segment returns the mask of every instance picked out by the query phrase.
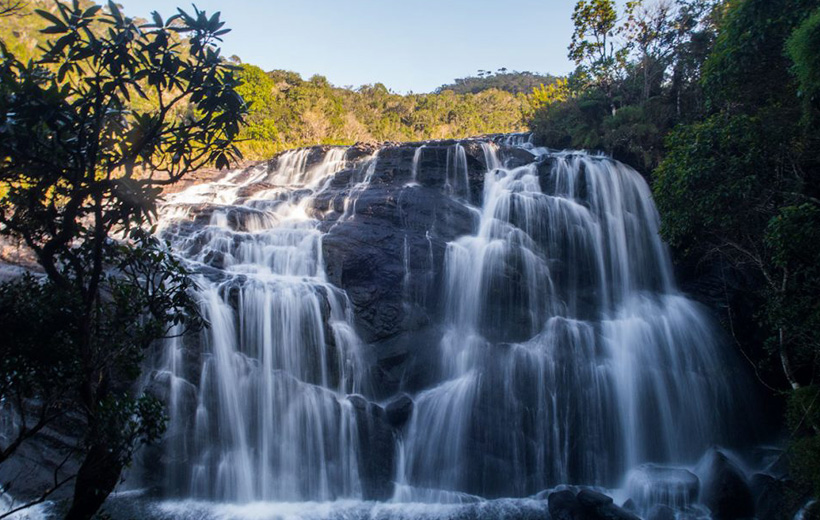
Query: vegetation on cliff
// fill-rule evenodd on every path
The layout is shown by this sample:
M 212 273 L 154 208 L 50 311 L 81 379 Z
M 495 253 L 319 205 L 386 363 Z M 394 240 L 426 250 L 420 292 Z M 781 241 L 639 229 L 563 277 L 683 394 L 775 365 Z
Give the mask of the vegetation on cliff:
M 548 97 L 535 111 L 530 123 L 540 141 L 548 146 L 602 150 L 637 167 L 651 181 L 662 218 L 664 237 L 678 250 L 678 258 L 699 276 L 718 270 L 726 327 L 764 385 L 788 398 L 792 443 L 789 455 L 796 477 L 816 494 L 820 493 L 820 425 L 817 421 L 820 359 L 820 202 L 820 60 L 820 3 L 816 0 L 650 0 L 627 2 L 625 12 L 619 14 L 612 0 L 580 0 L 575 11 L 575 32 L 569 53 L 579 66 L 568 79 L 564 95 Z

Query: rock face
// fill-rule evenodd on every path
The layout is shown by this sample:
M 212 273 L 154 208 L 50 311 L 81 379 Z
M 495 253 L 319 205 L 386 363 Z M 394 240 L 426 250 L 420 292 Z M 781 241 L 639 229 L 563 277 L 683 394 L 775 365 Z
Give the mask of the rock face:
M 597 492 L 585 489 L 576 494 L 568 490 L 556 492 L 549 495 L 548 500 L 551 520 L 640 520 L 638 516 L 614 504 L 612 498 Z
M 472 498 L 526 497 L 569 481 L 592 486 L 617 486 L 626 470 L 645 460 L 691 460 L 713 443 L 731 440 L 730 418 L 743 410 L 709 408 L 716 403 L 733 403 L 740 378 L 715 381 L 710 374 L 726 366 L 708 316 L 676 290 L 667 251 L 658 237 L 658 221 L 646 182 L 633 170 L 607 158 L 537 149 L 502 138 L 300 149 L 170 196 L 161 230 L 198 276 L 199 298 L 210 329 L 163 344 L 152 361 L 146 386 L 169 403 L 171 420 L 163 445 L 143 469 L 150 484 L 166 496 L 240 502 L 261 500 L 318 501 L 354 498 L 385 500 L 400 491 L 406 500 L 463 501 Z M 677 504 L 697 499 L 698 484 L 691 474 L 644 468 L 656 484 L 635 501 Z M 550 500 L 556 515 L 595 514 L 594 518 L 633 518 L 602 495 L 584 491 Z
M 359 468 L 361 472 L 362 494 L 370 500 L 388 500 L 393 493 L 392 480 L 394 472 L 394 432 L 384 409 L 374 403 L 370 403 L 360 396 L 352 396 L 348 399 L 353 403 L 356 413 L 359 438 L 369 449 L 360 451 Z
M 12 456 L 5 460 L 0 467 L 0 514 L 7 512 L 3 499 L 4 492 L 13 497 L 15 507 L 32 500 L 39 499 L 42 493 L 54 486 L 55 478 L 59 483 L 77 473 L 82 461 L 76 454 L 82 440 L 76 433 L 84 430 L 83 417 L 72 414 L 60 418 L 44 428 L 34 437 L 22 443 Z M 0 408 L 0 413 L 6 414 L 0 422 L 0 439 L 13 438 L 14 432 L 6 422 L 14 424 L 19 418 L 11 416 L 8 410 Z M 62 500 L 70 498 L 73 493 L 73 481 L 69 480 L 50 495 L 52 500 Z
M 662 505 L 654 505 L 650 510 L 647 516 L 647 520 L 675 520 L 676 516 L 674 510 L 668 506 Z
M 401 428 L 409 419 L 413 410 L 414 403 L 410 397 L 406 394 L 402 394 L 402 395 L 390 402 L 387 406 L 385 410 L 387 420 L 394 428 Z
M 793 518 L 796 511 L 791 509 L 787 497 L 788 487 L 786 482 L 776 479 L 769 475 L 759 473 L 752 476 L 750 483 L 750 489 L 755 499 L 755 507 L 756 517 L 760 520 L 784 520 L 788 518 Z
M 714 518 L 720 520 L 735 520 L 755 517 L 755 511 L 754 500 L 747 480 L 741 469 L 725 454 L 717 449 L 713 449 L 706 454 L 698 464 L 698 469 L 703 482 L 701 502 L 710 509 Z

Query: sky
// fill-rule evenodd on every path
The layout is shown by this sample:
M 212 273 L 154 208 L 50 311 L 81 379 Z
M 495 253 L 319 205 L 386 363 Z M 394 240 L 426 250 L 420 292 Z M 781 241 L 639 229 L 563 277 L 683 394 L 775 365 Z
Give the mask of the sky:
M 282 69 L 296 71 L 306 78 L 320 73 L 336 86 L 357 86 L 379 82 L 396 92 L 428 92 L 459 77 L 474 75 L 479 69 L 494 70 L 501 68 L 558 75 L 568 73 L 573 67 L 566 55 L 572 32 L 571 14 L 576 0 L 289 0 L 195 0 L 196 6 L 209 12 L 221 11 L 223 20 L 232 31 L 224 37 L 222 48 L 225 56 L 237 55 L 246 63 L 257 65 L 265 70 Z M 152 11 L 157 11 L 165 18 L 176 12 L 177 5 L 192 12 L 190 0 L 119 0 L 128 15 L 147 18 Z

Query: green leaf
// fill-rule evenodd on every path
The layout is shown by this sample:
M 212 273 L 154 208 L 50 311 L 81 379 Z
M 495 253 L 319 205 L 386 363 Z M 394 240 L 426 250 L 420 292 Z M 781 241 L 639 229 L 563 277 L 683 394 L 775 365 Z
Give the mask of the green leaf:
M 64 28 L 66 27 L 64 22 L 51 13 L 47 11 L 40 9 L 35 9 L 35 11 L 38 15 L 54 24 L 56 26 L 60 26 Z

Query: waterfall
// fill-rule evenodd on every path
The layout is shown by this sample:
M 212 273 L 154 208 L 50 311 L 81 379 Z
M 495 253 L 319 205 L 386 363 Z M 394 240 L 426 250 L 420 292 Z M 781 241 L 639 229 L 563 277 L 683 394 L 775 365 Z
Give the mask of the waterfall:
M 184 460 L 169 470 L 169 488 L 182 495 L 232 501 L 329 499 L 358 495 L 358 445 L 353 408 L 346 395 L 360 390 L 359 340 L 353 328 L 351 310 L 345 294 L 326 282 L 321 247 L 322 236 L 305 212 L 304 199 L 286 191 L 264 190 L 239 203 L 239 190 L 259 181 L 255 174 L 238 186 L 230 175 L 207 190 L 197 189 L 172 198 L 166 209 L 173 218 L 166 217 L 166 235 L 172 237 L 174 247 L 194 266 L 210 266 L 197 279 L 202 313 L 210 326 L 199 336 L 199 367 L 182 366 L 180 338 L 169 341 L 161 370 L 172 378 L 169 407 L 171 455 Z M 345 149 L 331 149 L 318 164 L 308 166 L 309 148 L 281 155 L 277 169 L 268 178 L 272 184 L 311 186 L 343 166 Z M 193 231 L 178 224 L 181 208 L 200 210 L 208 202 L 211 213 L 207 224 Z M 188 376 L 194 367 L 199 374 Z
M 171 420 L 162 448 L 160 475 L 165 496 L 243 503 L 379 499 L 393 502 L 468 503 L 496 497 L 526 497 L 561 484 L 618 487 L 630 470 L 646 463 L 692 465 L 711 444 L 732 442 L 742 410 L 743 383 L 726 375 L 726 348 L 706 312 L 677 289 L 668 252 L 659 235 L 659 219 L 645 181 L 632 169 L 609 158 L 535 148 L 524 133 L 500 138 L 378 148 L 310 148 L 286 152 L 277 159 L 170 196 L 163 210 L 161 233 L 196 274 L 197 295 L 208 329 L 169 340 L 152 362 L 151 384 L 163 386 Z M 389 251 L 377 261 L 360 250 Z M 367 277 L 376 271 L 387 273 L 383 281 Z
M 420 145 L 415 149 L 412 161 L 411 170 L 411 184 L 416 185 L 418 184 L 418 173 L 420 165 L 421 157 L 425 147 L 425 145 Z
M 721 373 L 720 350 L 708 320 L 701 310 L 675 290 L 669 257 L 658 235 L 658 219 L 646 185 L 636 172 L 614 161 L 577 154 L 556 154 L 547 183 L 539 179 L 537 163 L 513 169 L 493 168 L 486 173 L 480 220 L 476 234 L 448 243 L 445 261 L 446 283 L 442 296 L 446 304 L 445 332 L 440 342 L 444 382 L 416 398 L 416 410 L 401 448 L 406 462 L 397 482 L 431 488 L 495 496 L 525 495 L 558 483 L 614 484 L 627 469 L 647 460 L 695 460 L 709 444 L 725 438 L 719 411 L 728 409 L 732 389 Z M 592 299 L 581 302 L 579 294 L 588 294 Z M 572 448 L 582 438 L 583 448 Z

